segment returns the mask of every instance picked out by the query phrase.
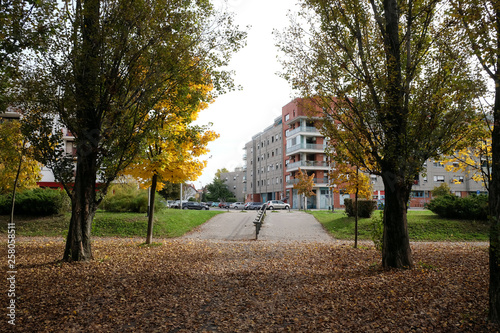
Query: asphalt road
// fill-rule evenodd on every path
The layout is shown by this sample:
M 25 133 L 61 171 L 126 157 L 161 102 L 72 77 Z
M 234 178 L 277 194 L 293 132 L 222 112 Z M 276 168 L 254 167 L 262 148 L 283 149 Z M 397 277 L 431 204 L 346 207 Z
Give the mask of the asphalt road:
M 331 242 L 335 240 L 323 229 L 321 224 L 311 215 L 300 211 L 268 211 L 258 237 L 258 241 L 300 241 Z M 257 215 L 257 211 L 248 211 L 233 210 L 216 216 L 182 238 L 193 239 L 232 240 L 255 240 L 255 227 L 253 223 Z

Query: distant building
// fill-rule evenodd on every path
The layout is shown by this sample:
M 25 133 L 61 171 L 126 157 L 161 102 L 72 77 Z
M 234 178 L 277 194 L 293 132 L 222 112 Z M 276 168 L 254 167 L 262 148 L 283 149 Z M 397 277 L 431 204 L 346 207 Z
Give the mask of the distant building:
M 227 186 L 228 190 L 233 194 L 237 201 L 244 202 L 244 190 L 246 179 L 246 175 L 245 168 L 235 168 L 235 170 L 231 172 L 221 173 L 219 178 L 224 181 Z

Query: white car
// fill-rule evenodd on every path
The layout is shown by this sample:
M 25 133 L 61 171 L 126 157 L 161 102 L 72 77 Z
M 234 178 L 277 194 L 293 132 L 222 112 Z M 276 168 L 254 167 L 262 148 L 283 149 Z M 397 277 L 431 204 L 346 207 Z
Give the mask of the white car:
M 241 202 L 234 202 L 236 203 L 231 203 L 229 207 L 231 209 L 244 209 L 245 205 L 245 203 Z
M 266 202 L 267 209 L 273 210 L 276 209 L 290 209 L 290 208 L 289 204 L 282 202 L 284 201 L 276 200 L 271 200 Z

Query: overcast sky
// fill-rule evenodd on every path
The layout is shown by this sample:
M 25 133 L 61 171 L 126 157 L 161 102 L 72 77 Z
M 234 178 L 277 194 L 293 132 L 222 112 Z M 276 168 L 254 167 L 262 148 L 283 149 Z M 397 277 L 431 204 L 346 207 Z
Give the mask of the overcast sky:
M 204 186 L 212 182 L 217 169 L 226 168 L 231 172 L 236 167 L 243 166 L 243 149 L 245 144 L 250 141 L 251 137 L 271 125 L 276 117 L 281 115 L 281 108 L 292 100 L 292 91 L 287 82 L 275 74 L 282 69 L 277 61 L 277 50 L 272 32 L 274 28 L 281 30 L 288 25 L 288 19 L 286 15 L 289 9 L 295 10 L 295 0 L 228 0 L 229 10 L 236 14 L 235 23 L 242 28 L 251 24 L 247 39 L 247 46 L 233 56 L 229 68 L 236 71 L 234 78 L 236 85 L 241 85 L 243 90 L 229 93 L 220 97 L 207 109 L 202 111 L 196 123 L 201 124 L 213 123 L 212 129 L 220 134 L 220 138 L 209 144 L 208 164 L 200 178 L 193 183 L 196 188 L 200 188 L 200 182 Z

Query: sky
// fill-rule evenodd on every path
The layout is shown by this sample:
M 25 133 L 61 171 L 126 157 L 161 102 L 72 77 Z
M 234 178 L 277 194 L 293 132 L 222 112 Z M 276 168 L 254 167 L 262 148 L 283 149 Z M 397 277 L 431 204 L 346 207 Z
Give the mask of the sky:
M 283 30 L 288 24 L 287 13 L 289 9 L 295 10 L 295 0 L 227 0 L 229 10 L 235 13 L 235 23 L 242 29 L 250 24 L 247 39 L 247 46 L 234 55 L 228 68 L 235 71 L 234 80 L 236 85 L 241 85 L 243 90 L 231 92 L 217 98 L 209 107 L 201 112 L 195 124 L 204 124 L 213 123 L 212 130 L 220 134 L 219 138 L 209 144 L 210 153 L 206 156 L 208 164 L 199 180 L 191 182 L 197 189 L 212 182 L 216 171 L 223 168 L 233 171 L 235 167 L 243 167 L 243 149 L 245 144 L 250 141 L 253 136 L 273 124 L 274 119 L 281 115 L 281 108 L 293 99 L 292 90 L 287 82 L 276 74 L 282 69 L 277 59 L 278 52 L 272 33 L 273 29 Z

